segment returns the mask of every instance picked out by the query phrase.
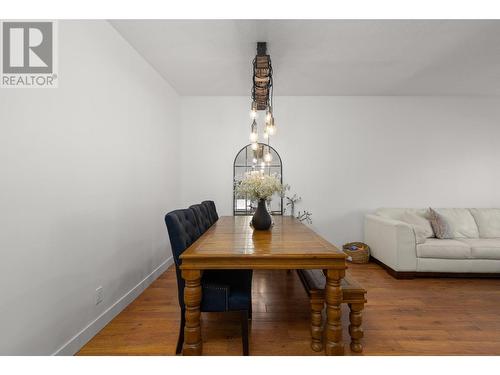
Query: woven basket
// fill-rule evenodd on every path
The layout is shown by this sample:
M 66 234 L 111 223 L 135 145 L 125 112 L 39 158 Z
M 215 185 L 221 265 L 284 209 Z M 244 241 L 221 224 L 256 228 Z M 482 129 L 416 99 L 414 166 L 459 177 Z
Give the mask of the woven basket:
M 363 243 L 359 242 L 352 242 L 343 245 L 343 252 L 352 259 L 352 263 L 363 264 L 369 262 L 370 250 L 369 246 Z M 353 250 L 349 249 L 353 246 L 357 247 L 357 250 Z

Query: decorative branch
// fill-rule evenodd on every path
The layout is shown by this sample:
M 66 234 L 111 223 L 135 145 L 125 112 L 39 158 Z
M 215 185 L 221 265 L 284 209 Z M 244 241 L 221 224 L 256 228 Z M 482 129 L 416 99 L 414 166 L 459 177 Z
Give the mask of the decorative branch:
M 292 195 L 294 196 L 288 197 L 290 196 L 285 196 L 285 197 L 287 200 L 286 206 L 290 206 L 291 212 L 291 216 L 295 216 L 295 205 L 302 200 L 302 198 L 297 196 L 297 194 Z M 286 212 L 286 208 L 285 206 L 285 210 Z
M 312 218 L 311 220 L 312 213 L 308 211 L 302 211 L 304 212 L 299 211 L 297 215 L 295 215 L 295 207 L 301 200 L 302 202 L 302 198 L 296 194 L 291 195 L 293 196 L 284 196 L 287 201 L 286 206 L 284 209 L 284 213 L 286 212 L 287 208 L 288 207 L 289 207 L 291 212 L 291 216 L 292 216 L 296 217 L 299 221 L 304 222 L 304 221 L 308 223 L 308 224 L 312 224 Z
M 296 218 L 300 221 L 302 222 L 306 221 L 308 224 L 312 224 L 312 218 L 311 220 L 312 213 L 308 211 L 303 211 L 302 214 L 300 210 Z

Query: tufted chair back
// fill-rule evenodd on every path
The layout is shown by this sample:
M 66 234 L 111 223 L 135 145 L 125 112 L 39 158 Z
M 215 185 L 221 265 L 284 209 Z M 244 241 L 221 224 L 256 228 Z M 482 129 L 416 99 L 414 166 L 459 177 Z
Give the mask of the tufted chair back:
M 176 268 L 178 291 L 178 297 L 181 308 L 184 308 L 184 298 L 183 294 L 184 288 L 184 281 L 181 276 L 181 272 L 179 267 L 181 263 L 180 256 L 189 246 L 199 238 L 201 234 L 194 213 L 191 209 L 180 209 L 168 213 L 165 217 L 165 221 L 168 231 L 173 255 Z
M 204 205 L 200 204 L 196 204 L 189 207 L 195 214 L 200 232 L 201 234 L 205 232 L 212 224 L 210 220 L 209 214 L 207 209 Z
M 214 201 L 208 200 L 204 201 L 201 203 L 207 208 L 209 215 L 211 223 L 211 224 L 215 223 L 218 219 L 219 218 L 217 212 L 216 207 Z

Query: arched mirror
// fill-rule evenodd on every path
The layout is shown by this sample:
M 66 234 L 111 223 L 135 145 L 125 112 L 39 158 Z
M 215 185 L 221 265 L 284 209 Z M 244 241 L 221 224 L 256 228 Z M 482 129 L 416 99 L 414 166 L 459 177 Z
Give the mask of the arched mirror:
M 245 198 L 237 198 L 235 192 L 235 187 L 237 182 L 242 180 L 246 172 L 257 170 L 262 170 L 267 174 L 278 174 L 282 180 L 282 163 L 281 158 L 274 148 L 264 143 L 258 143 L 257 149 L 253 151 L 251 143 L 244 147 L 238 152 L 234 160 L 233 169 L 233 215 L 252 215 L 255 210 L 255 203 Z M 283 215 L 283 199 L 280 195 L 276 194 L 272 199 L 268 208 L 272 215 Z M 271 161 L 267 162 L 262 158 L 268 151 L 271 155 Z

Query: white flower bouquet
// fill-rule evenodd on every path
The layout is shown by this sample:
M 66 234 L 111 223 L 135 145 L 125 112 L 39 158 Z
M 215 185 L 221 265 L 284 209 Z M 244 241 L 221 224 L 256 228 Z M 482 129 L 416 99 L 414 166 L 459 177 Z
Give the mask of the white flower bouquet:
M 275 174 L 271 175 L 266 175 L 259 171 L 252 171 L 246 173 L 244 178 L 239 182 L 236 188 L 236 197 L 249 199 L 253 201 L 267 200 L 275 193 L 283 194 L 287 187 L 288 186 L 282 184 L 280 180 L 279 175 Z

